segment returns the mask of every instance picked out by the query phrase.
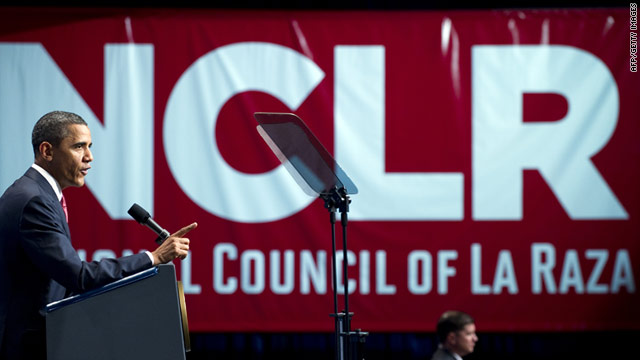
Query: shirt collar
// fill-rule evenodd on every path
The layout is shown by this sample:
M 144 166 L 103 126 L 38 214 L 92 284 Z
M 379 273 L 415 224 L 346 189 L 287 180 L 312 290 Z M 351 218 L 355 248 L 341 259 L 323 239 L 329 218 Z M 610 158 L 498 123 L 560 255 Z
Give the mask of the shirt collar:
M 33 168 L 41 174 L 47 181 L 51 186 L 55 193 L 58 199 L 58 201 L 61 201 L 62 197 L 62 190 L 59 184 L 51 174 L 50 174 L 44 169 L 35 163 L 30 166 Z

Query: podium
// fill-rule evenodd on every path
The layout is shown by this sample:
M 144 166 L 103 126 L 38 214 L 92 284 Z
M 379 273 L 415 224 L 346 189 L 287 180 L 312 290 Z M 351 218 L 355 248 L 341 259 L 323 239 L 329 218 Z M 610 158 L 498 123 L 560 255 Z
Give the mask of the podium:
M 91 359 L 95 360 L 120 359 L 186 359 L 185 352 L 189 350 L 189 342 L 186 312 L 181 284 L 176 281 L 176 274 L 174 264 L 164 264 L 133 275 L 94 290 L 49 304 L 45 308 L 46 316 L 47 360 L 56 360 Z

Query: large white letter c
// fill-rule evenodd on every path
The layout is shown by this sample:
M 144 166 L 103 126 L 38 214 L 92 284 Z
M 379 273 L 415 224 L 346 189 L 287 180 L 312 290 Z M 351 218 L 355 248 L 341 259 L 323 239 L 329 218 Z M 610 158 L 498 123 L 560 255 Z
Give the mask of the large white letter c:
M 215 123 L 224 104 L 235 95 L 247 91 L 261 91 L 276 97 L 294 112 L 324 77 L 324 72 L 311 60 L 296 51 L 276 44 L 256 42 L 245 42 L 223 46 L 204 55 L 191 65 L 180 78 L 170 95 L 165 113 L 163 132 L 164 147 L 170 170 L 178 183 L 188 196 L 202 208 L 225 219 L 249 223 L 275 221 L 289 216 L 303 209 L 314 199 L 304 194 L 294 180 L 282 165 L 268 172 L 260 174 L 248 174 L 237 171 L 224 160 L 215 141 Z

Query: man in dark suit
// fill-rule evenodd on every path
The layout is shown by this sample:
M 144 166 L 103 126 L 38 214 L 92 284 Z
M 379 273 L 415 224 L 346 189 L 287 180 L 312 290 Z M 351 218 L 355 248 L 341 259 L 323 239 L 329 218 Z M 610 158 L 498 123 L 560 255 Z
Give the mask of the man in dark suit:
M 91 134 L 85 121 L 78 114 L 56 111 L 45 115 L 33 126 L 32 141 L 35 157 L 34 163 L 23 176 L 7 189 L 0 199 L 0 359 L 46 359 L 45 325 L 43 307 L 72 293 L 80 293 L 98 287 L 159 264 L 186 257 L 189 247 L 189 240 L 183 236 L 198 225 L 194 222 L 175 233 L 154 251 L 113 259 L 90 262 L 82 261 L 72 246 L 67 221 L 66 203 L 61 191 L 68 187 L 82 187 L 93 157 L 91 151 Z
M 438 350 L 432 355 L 432 360 L 461 360 L 463 356 L 467 355 L 473 352 L 475 344 L 478 340 L 476 333 L 475 322 L 471 316 L 461 311 L 448 311 L 442 314 L 437 324 L 436 331 L 440 343 Z

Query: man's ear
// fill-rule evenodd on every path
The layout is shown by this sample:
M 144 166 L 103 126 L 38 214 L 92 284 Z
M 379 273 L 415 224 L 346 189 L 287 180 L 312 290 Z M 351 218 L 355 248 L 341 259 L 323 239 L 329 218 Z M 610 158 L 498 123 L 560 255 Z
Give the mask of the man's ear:
M 446 344 L 451 345 L 455 345 L 456 343 L 456 333 L 452 331 L 447 334 L 446 340 Z
M 53 148 L 52 144 L 46 141 L 43 141 L 39 146 L 39 154 L 42 159 L 46 161 L 51 161 L 53 157 Z

